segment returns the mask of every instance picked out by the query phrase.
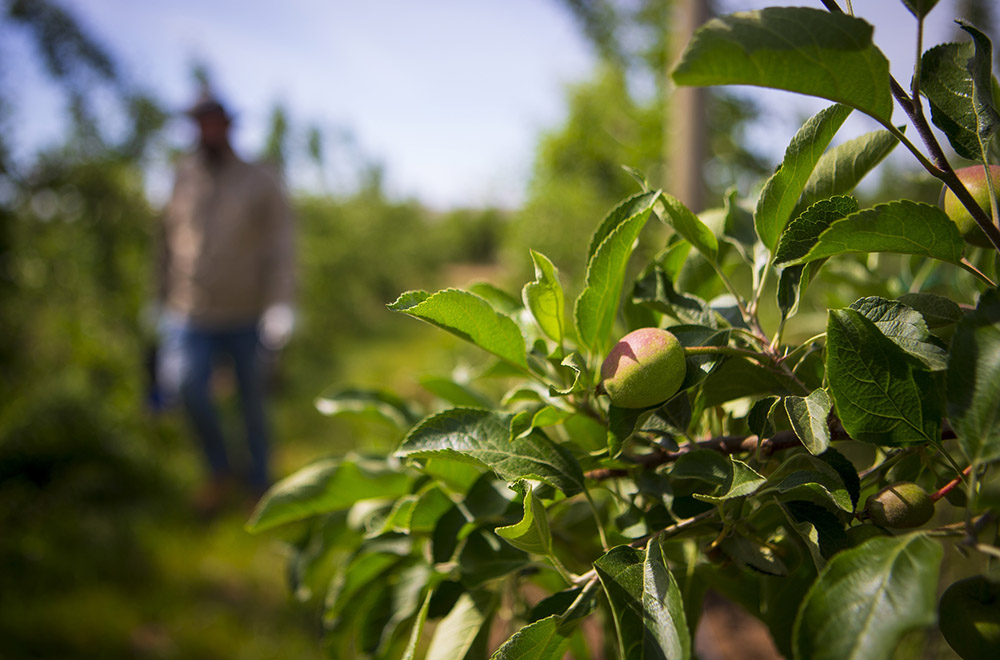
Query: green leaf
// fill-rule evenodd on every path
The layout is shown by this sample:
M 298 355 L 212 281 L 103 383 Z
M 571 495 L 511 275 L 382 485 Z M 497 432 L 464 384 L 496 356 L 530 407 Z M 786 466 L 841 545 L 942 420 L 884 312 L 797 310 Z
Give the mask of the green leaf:
M 552 539 L 544 505 L 534 492 L 530 484 L 522 480 L 512 483 L 511 488 L 523 495 L 523 518 L 517 523 L 503 527 L 498 527 L 494 530 L 497 535 L 505 539 L 515 547 L 525 552 L 547 556 L 552 553 Z
M 792 262 L 808 254 L 818 241 L 821 234 L 828 229 L 834 222 L 847 217 L 858 211 L 858 203 L 853 197 L 839 196 L 816 202 L 788 224 L 781 236 L 774 257 L 774 263 L 780 265 Z
M 678 85 L 708 86 L 738 84 L 768 87 L 824 98 L 853 107 L 883 122 L 890 122 L 892 111 L 888 61 L 872 41 L 873 28 L 870 24 L 842 13 L 833 13 L 816 9 L 785 7 L 735 14 L 710 20 L 697 30 L 671 75 Z
M 560 617 L 553 615 L 529 624 L 518 631 L 511 637 L 491 656 L 491 660 L 559 660 L 563 658 L 570 641 L 569 637 L 562 633 Z
M 525 285 L 522 291 L 522 297 L 525 307 L 529 309 L 542 332 L 558 344 L 562 344 L 565 334 L 565 306 L 563 290 L 558 277 L 558 271 L 547 257 L 531 249 L 531 255 L 535 271 L 535 280 Z
M 410 431 L 395 454 L 401 458 L 445 458 L 490 467 L 500 478 L 510 481 L 526 478 L 536 478 L 560 489 L 568 496 L 581 492 L 584 486 L 581 466 L 569 451 L 555 443 L 537 429 L 527 437 L 510 440 L 510 432 L 513 415 L 476 409 L 464 409 L 458 408 L 428 417 Z
M 724 553 L 739 564 L 765 574 L 784 577 L 789 574 L 788 568 L 772 548 L 744 536 L 730 535 L 722 540 L 719 545 Z
M 920 19 L 925 18 L 933 8 L 937 4 L 938 0 L 902 0 L 902 1 L 909 11 L 916 17 Z
M 976 130 L 979 148 L 977 152 L 977 160 L 984 163 L 989 162 L 989 153 L 1000 123 L 1000 119 L 993 95 L 994 80 L 991 69 L 992 65 L 992 44 L 987 36 L 966 21 L 959 19 L 957 24 L 972 36 L 974 45 L 974 55 L 967 65 L 973 89 L 972 98 L 973 109 L 976 119 Z
M 651 541 L 647 546 L 646 552 L 627 546 L 617 546 L 593 563 L 610 603 L 615 622 L 621 656 L 625 660 L 681 660 L 690 658 L 691 643 L 680 590 L 675 579 L 666 566 L 659 544 Z
M 718 327 L 715 314 L 707 302 L 696 296 L 677 291 L 668 274 L 658 264 L 647 267 L 636 281 L 632 296 L 633 303 L 640 304 L 677 319 L 680 323 L 698 325 L 713 328 Z
M 508 576 L 532 565 L 530 557 L 522 551 L 509 544 L 502 541 L 494 534 L 485 530 L 477 530 L 468 536 L 456 561 L 461 573 L 461 582 L 469 588 L 477 588 L 495 579 Z
M 588 249 L 588 263 L 596 254 L 601 244 L 618 227 L 631 218 L 644 213 L 646 209 L 651 208 L 661 193 L 657 191 L 645 191 L 628 197 L 611 210 L 591 237 Z
M 626 408 L 610 405 L 608 412 L 608 440 L 609 456 L 616 459 L 621 453 L 625 444 L 633 435 L 644 420 L 652 415 L 653 408 L 640 409 Z
M 393 303 L 387 306 L 390 310 L 400 312 L 428 322 L 468 341 L 518 367 L 527 368 L 525 341 L 517 325 L 510 317 L 496 311 L 486 300 L 474 294 L 454 289 L 446 289 L 432 295 L 417 291 L 404 293 Z
M 861 487 L 860 480 L 857 470 L 853 464 L 842 454 L 831 446 L 818 457 L 835 470 L 840 477 L 846 488 L 852 504 L 852 508 L 856 506 L 859 500 Z
M 970 41 L 962 44 L 952 43 L 939 45 L 927 51 L 921 58 L 920 90 L 930 104 L 932 121 L 945 134 L 956 153 L 969 160 L 981 159 L 977 125 L 977 117 L 973 102 L 974 91 L 972 78 L 966 64 L 974 57 L 975 47 Z
M 345 509 L 360 500 L 375 498 L 392 499 L 406 494 L 410 489 L 411 477 L 404 473 L 389 467 L 383 462 L 358 458 L 320 460 L 279 481 L 262 497 L 246 525 L 248 531 L 256 533 L 290 522 L 329 512 Z
M 602 225 L 595 237 L 605 232 L 602 240 L 594 248 L 587 267 L 585 288 L 576 300 L 574 314 L 578 337 L 581 344 L 595 353 L 603 355 L 610 346 L 610 337 L 618 311 L 627 263 L 634 247 L 635 241 L 649 217 L 658 194 L 647 193 L 640 196 L 644 203 L 640 208 L 626 207 L 635 213 L 622 218 L 620 222 L 612 227 Z M 609 219 L 616 217 L 614 211 Z
M 866 175 L 888 156 L 899 143 L 897 138 L 889 131 L 881 130 L 868 133 L 836 146 L 823 155 L 802 192 L 802 197 L 792 216 L 797 215 L 814 202 L 832 197 L 851 193 Z
M 424 599 L 413 625 L 409 639 L 401 660 L 414 660 L 418 645 L 425 625 L 430 604 L 434 593 L 433 589 L 429 589 Z
M 796 434 L 810 453 L 816 455 L 823 453 L 830 445 L 830 432 L 827 420 L 833 404 L 832 400 L 824 389 L 816 389 L 806 397 L 790 396 L 784 398 L 784 406 L 792 427 Z
M 897 298 L 900 302 L 918 311 L 923 317 L 928 328 L 939 328 L 955 324 L 962 319 L 962 311 L 958 304 L 946 297 L 928 293 L 907 293 Z
M 718 249 L 718 241 L 715 235 L 695 214 L 676 198 L 666 193 L 661 193 L 660 201 L 663 205 L 662 215 L 679 235 L 687 241 L 701 253 L 712 263 L 716 260 Z
M 371 415 L 388 421 L 402 428 L 407 428 L 418 420 L 404 400 L 390 393 L 380 390 L 350 388 L 348 389 L 331 389 L 323 392 L 314 402 L 316 409 L 322 414 L 329 416 L 349 414 Z
M 522 308 L 522 304 L 518 299 L 502 289 L 488 282 L 476 282 L 466 287 L 467 291 L 485 300 L 496 310 L 508 316 L 516 316 Z
M 853 511 L 853 503 L 843 479 L 837 471 L 825 461 L 807 454 L 800 454 L 785 460 L 779 468 L 769 476 L 767 487 L 760 491 L 759 495 L 776 492 L 783 503 L 798 500 L 809 502 L 836 513 Z
M 492 408 L 494 404 L 489 398 L 465 385 L 448 378 L 432 376 L 425 376 L 420 379 L 420 385 L 427 391 L 441 399 L 455 406 Z
M 847 538 L 843 524 L 835 514 L 823 507 L 807 501 L 789 501 L 781 504 L 782 511 L 786 516 L 792 528 L 799 536 L 809 552 L 817 571 L 821 571 L 830 557 L 847 547 Z
M 906 352 L 921 361 L 929 369 L 933 371 L 944 370 L 947 366 L 948 355 L 946 349 L 931 335 L 921 313 L 899 302 L 875 296 L 860 299 L 851 304 L 850 308 L 858 311 L 874 323 L 883 334 Z
M 732 477 L 732 465 L 727 458 L 718 452 L 706 449 L 697 449 L 681 454 L 671 468 L 669 473 L 671 480 L 680 479 L 692 479 L 705 482 L 714 486 L 722 486 Z
M 753 404 L 747 416 L 747 424 L 751 433 L 758 436 L 761 440 L 772 436 L 775 432 L 774 426 L 770 419 L 774 406 L 778 403 L 779 398 L 775 396 L 767 396 L 760 399 Z
M 827 330 L 827 374 L 838 415 L 850 436 L 854 439 L 886 446 L 898 446 L 939 440 L 940 415 L 935 399 L 937 395 L 927 374 L 914 368 L 903 351 L 883 335 L 873 323 L 856 310 L 842 309 L 829 311 Z
M 773 252 L 779 236 L 789 220 L 803 190 L 822 154 L 851 111 L 849 107 L 838 104 L 824 109 L 810 119 L 800 128 L 787 147 L 780 167 L 768 180 L 759 196 L 754 218 L 754 224 L 757 234 L 766 247 Z
M 976 310 L 959 323 L 953 338 L 947 376 L 948 417 L 959 438 L 962 448 L 970 462 L 978 463 L 1000 459 L 1000 291 L 994 289 L 982 294 Z
M 489 592 L 466 592 L 461 595 L 453 608 L 439 623 L 436 628 L 425 657 L 426 660 L 459 660 L 464 658 L 495 609 L 497 600 L 496 594 Z
M 769 394 L 786 394 L 801 390 L 793 381 L 742 357 L 728 357 L 722 363 L 705 381 L 698 399 L 698 404 L 707 407 L 714 406 L 746 396 Z
M 730 457 L 731 467 L 730 473 L 721 489 L 721 494 L 716 496 L 697 493 L 693 495 L 696 499 L 717 504 L 729 499 L 746 496 L 752 494 L 768 481 L 744 462 Z
M 901 637 L 912 629 L 934 622 L 938 573 L 943 552 L 939 544 L 920 534 L 874 538 L 857 547 L 834 556 L 807 594 L 797 616 L 793 636 L 795 660 L 887 660 L 891 658 Z
M 587 381 L 586 376 L 588 369 L 585 359 L 578 352 L 572 352 L 563 359 L 560 364 L 569 369 L 574 373 L 573 382 L 568 388 L 560 389 L 550 385 L 549 391 L 551 396 L 567 396 L 571 394 L 582 392 L 587 389 Z
M 940 208 L 929 204 L 900 200 L 865 209 L 833 222 L 819 235 L 815 243 L 805 255 L 793 259 L 783 258 L 777 265 L 800 264 L 845 253 L 889 252 L 929 257 L 956 264 L 962 260 L 964 243 L 957 227 Z

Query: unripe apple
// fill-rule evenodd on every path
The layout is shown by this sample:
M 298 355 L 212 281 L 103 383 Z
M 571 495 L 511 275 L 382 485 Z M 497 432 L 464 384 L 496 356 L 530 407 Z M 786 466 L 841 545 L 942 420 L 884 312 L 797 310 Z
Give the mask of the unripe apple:
M 1000 657 L 1000 583 L 979 575 L 960 580 L 949 586 L 941 596 L 938 609 L 940 629 L 946 641 L 963 660 L 994 660 Z
M 623 408 L 646 408 L 667 400 L 678 391 L 685 377 L 686 365 L 683 346 L 671 332 L 657 328 L 641 328 L 626 335 L 613 347 L 604 361 L 601 368 L 602 388 L 615 406 Z
M 957 226 L 963 237 L 969 244 L 982 247 L 990 247 L 992 244 L 969 212 L 950 189 L 945 187 L 943 194 L 943 209 L 948 216 Z M 955 170 L 957 176 L 979 205 L 990 215 L 990 201 L 989 190 L 984 169 L 980 164 Z M 1000 194 L 1000 165 L 990 165 L 990 175 L 997 193 Z
M 934 513 L 934 504 L 929 495 L 920 485 L 910 482 L 899 482 L 887 486 L 866 501 L 865 512 L 868 517 L 876 526 L 893 529 L 901 529 L 918 527 L 928 522 Z

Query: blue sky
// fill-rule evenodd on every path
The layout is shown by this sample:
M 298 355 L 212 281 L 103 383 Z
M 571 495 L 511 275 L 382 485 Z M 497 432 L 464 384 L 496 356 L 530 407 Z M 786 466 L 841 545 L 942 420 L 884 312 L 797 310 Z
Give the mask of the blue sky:
M 235 143 L 250 155 L 261 148 L 271 108 L 277 100 L 287 105 L 294 129 L 315 123 L 326 131 L 331 150 L 348 151 L 350 145 L 336 137 L 349 130 L 358 148 L 385 165 L 388 191 L 399 197 L 416 197 L 437 208 L 490 203 L 513 206 L 522 200 L 537 139 L 541 131 L 558 125 L 564 116 L 566 85 L 587 79 L 597 60 L 575 22 L 560 0 L 302 0 L 225 2 L 216 0 L 62 0 L 124 65 L 125 74 L 179 109 L 192 98 L 191 62 L 206 62 L 223 95 L 239 115 Z M 27 42 L 11 31 L 0 32 L 0 58 L 15 65 L 3 67 L 2 84 L 21 91 L 15 102 L 14 148 L 25 153 L 58 137 L 62 129 L 59 99 L 42 82 Z M 894 73 L 905 85 L 913 59 L 913 20 L 898 0 L 854 0 L 855 12 L 876 25 L 875 40 L 894 64 Z M 779 157 L 798 120 L 819 106 L 781 92 L 760 94 L 769 113 L 752 136 Z M 925 44 L 952 37 L 953 0 L 942 0 L 931 15 Z M 758 8 L 772 3 L 748 0 L 720 0 L 722 10 Z M 179 144 L 190 138 L 182 121 L 172 129 Z M 164 178 L 153 181 L 153 197 L 164 194 Z M 342 172 L 332 170 L 328 184 L 336 191 Z M 797 3 L 820 7 L 818 0 Z

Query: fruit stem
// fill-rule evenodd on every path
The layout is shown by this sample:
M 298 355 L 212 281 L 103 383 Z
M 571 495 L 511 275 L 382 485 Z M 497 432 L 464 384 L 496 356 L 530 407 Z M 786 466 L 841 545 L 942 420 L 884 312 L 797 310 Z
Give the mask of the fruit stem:
M 965 270 L 972 274 L 992 288 L 996 288 L 997 284 L 992 281 L 989 277 L 976 268 L 973 264 L 963 257 L 958 265 Z M 998 247 L 998 251 L 1000 251 L 1000 247 Z
M 932 502 L 936 502 L 940 499 L 945 496 L 959 484 L 963 483 L 963 477 L 956 477 L 942 487 L 937 491 L 929 496 Z M 968 476 L 972 469 L 972 465 L 969 465 L 962 473 L 963 475 Z
M 595 503 L 588 489 L 584 488 L 583 492 L 595 521 L 602 546 L 606 552 L 610 549 L 603 523 Z

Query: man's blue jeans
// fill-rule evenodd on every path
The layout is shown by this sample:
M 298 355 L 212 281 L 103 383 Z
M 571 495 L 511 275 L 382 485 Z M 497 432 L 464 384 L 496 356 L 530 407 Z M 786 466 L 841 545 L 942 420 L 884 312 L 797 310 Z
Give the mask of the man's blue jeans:
M 256 324 L 252 323 L 222 330 L 209 330 L 193 327 L 180 319 L 167 317 L 161 323 L 161 344 L 159 358 L 159 377 L 169 404 L 181 399 L 200 442 L 212 478 L 221 479 L 233 474 L 218 413 L 212 397 L 212 371 L 219 358 L 228 358 L 234 367 L 250 459 L 250 468 L 247 477 L 248 485 L 260 494 L 269 486 L 269 444 L 260 346 Z

